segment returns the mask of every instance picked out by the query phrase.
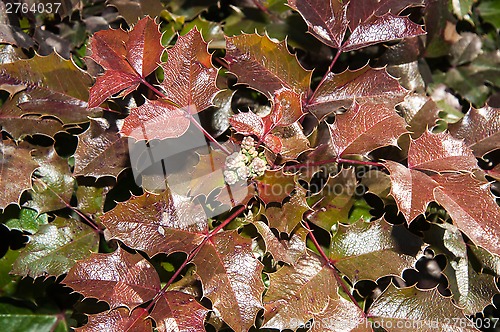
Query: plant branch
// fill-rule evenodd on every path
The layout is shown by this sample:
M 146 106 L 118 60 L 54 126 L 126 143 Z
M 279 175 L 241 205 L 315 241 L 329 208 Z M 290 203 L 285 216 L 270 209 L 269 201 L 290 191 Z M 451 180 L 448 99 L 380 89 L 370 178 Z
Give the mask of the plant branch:
M 332 71 L 333 67 L 338 59 L 342 51 L 341 49 L 337 49 L 337 51 L 325 74 L 324 75 L 316 88 L 312 94 L 308 99 L 307 97 L 307 103 L 308 105 L 310 101 L 314 99 L 317 92 L 322 85 L 323 85 L 327 78 L 328 74 Z
M 338 283 L 349 297 L 352 302 L 360 309 L 363 314 L 365 318 L 367 317 L 363 310 L 357 301 L 352 294 L 349 288 L 345 283 L 345 281 L 341 278 L 339 274 L 339 270 L 335 266 L 333 260 L 329 259 L 323 249 L 318 242 L 313 233 L 313 231 L 309 224 L 306 220 L 303 220 L 305 227 L 309 231 L 308 235 L 314 244 L 324 261 L 324 264 L 331 269 Z
M 221 224 L 209 232 L 202 241 L 188 256 L 174 274 L 168 281 L 164 286 L 155 296 L 151 302 L 146 309 L 146 312 L 149 312 L 152 307 L 166 292 L 168 288 L 175 280 L 179 276 L 182 271 L 192 259 L 196 256 L 207 241 L 220 230 L 228 224 L 233 220 L 247 208 L 244 204 L 221 223 Z

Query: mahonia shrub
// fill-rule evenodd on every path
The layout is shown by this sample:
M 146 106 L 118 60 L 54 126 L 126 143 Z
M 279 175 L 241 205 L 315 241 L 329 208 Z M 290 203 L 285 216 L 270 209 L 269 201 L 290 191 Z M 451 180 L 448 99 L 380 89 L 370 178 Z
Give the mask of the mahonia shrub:
M 471 331 L 500 329 L 494 296 L 499 291 L 496 279 L 500 272 L 500 208 L 496 200 L 500 175 L 500 112 L 498 70 L 500 64 L 499 7 L 495 1 L 352 0 L 156 1 L 66 1 L 54 11 L 44 2 L 21 12 L 11 3 L 0 3 L 0 53 L 1 125 L 0 198 L 3 246 L 0 264 L 0 325 L 11 331 L 288 331 Z

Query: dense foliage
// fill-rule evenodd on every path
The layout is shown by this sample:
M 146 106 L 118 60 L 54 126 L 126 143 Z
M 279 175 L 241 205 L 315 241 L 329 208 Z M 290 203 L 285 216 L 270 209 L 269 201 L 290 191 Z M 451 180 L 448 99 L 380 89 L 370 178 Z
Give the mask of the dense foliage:
M 16 9 L 13 1 L 0 2 L 0 125 L 2 134 L 0 168 L 2 258 L 0 262 L 0 325 L 9 331 L 297 331 L 471 331 L 500 329 L 497 298 L 500 261 L 499 155 L 500 151 L 500 4 L 494 0 L 307 0 L 171 1 L 149 0 L 64 0 L 55 12 L 48 1 L 26 1 Z

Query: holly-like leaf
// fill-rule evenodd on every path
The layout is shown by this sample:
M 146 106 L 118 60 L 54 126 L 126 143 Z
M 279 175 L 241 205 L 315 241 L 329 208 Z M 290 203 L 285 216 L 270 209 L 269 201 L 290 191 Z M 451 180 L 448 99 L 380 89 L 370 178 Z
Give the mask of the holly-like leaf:
M 12 140 L 2 140 L 0 144 L 0 191 L 2 194 L 0 197 L 0 208 L 3 209 L 11 203 L 18 204 L 21 195 L 23 191 L 31 188 L 31 175 L 38 166 L 38 164 L 33 159 L 31 154 L 32 148 L 29 144 L 22 143 L 17 146 Z M 10 179 L 17 179 L 14 181 L 10 181 Z
M 426 131 L 417 140 L 411 140 L 408 156 L 408 167 L 411 169 L 427 170 L 436 172 L 457 171 L 472 171 L 478 168 L 476 159 L 470 149 L 461 141 L 444 132 L 435 134 Z
M 197 302 L 193 296 L 177 291 L 168 291 L 159 299 L 150 315 L 156 321 L 156 328 L 161 332 L 180 331 L 205 332 L 204 321 L 209 310 Z
M 255 135 L 259 138 L 263 137 L 265 133 L 265 125 L 263 119 L 258 115 L 250 111 L 246 112 L 241 112 L 232 116 L 229 121 L 232 127 L 239 133 L 246 135 Z
M 340 48 L 344 39 L 348 24 L 347 17 L 347 7 L 341 1 L 335 0 L 289 0 L 288 3 L 290 7 L 299 12 L 306 22 L 309 30 L 314 36 L 324 43 L 334 48 Z
M 16 229 L 24 232 L 25 231 L 33 234 L 37 232 L 40 226 L 48 223 L 48 214 L 40 214 L 34 210 L 27 208 L 21 208 L 18 218 L 14 218 L 6 221 L 4 224 L 10 229 Z
M 50 117 L 43 117 L 39 115 L 30 115 L 25 113 L 21 108 L 17 106 L 26 96 L 25 92 L 20 92 L 13 97 L 6 100 L 0 108 L 0 125 L 2 130 L 9 133 L 15 140 L 21 139 L 29 135 L 41 134 L 52 137 L 57 133 L 64 130 L 63 125 L 60 120 Z
M 202 207 L 192 202 L 190 198 L 171 193 L 168 190 L 159 195 L 147 193 L 141 196 L 135 196 L 125 202 L 119 204 L 112 210 L 105 213 L 101 218 L 101 222 L 106 226 L 107 239 L 117 239 L 134 249 L 143 250 L 151 257 L 159 253 L 190 252 L 200 244 L 208 231 L 208 226 L 205 214 Z
M 128 147 L 126 139 L 119 136 L 117 125 L 115 119 L 97 118 L 90 120 L 90 126 L 85 132 L 78 136 L 78 145 L 74 156 L 75 160 L 74 176 L 90 176 L 94 177 L 111 176 L 117 177 L 129 164 Z
M 341 51 L 351 51 L 382 42 L 417 36 L 425 33 L 421 26 L 412 22 L 406 17 L 394 16 L 417 1 L 405 1 L 397 3 L 393 1 L 353 1 L 343 3 L 337 0 L 289 0 L 288 2 L 291 7 L 299 12 L 306 22 L 311 33 L 322 42 Z M 344 43 L 344 38 L 347 31 L 348 25 L 352 33 Z
M 162 3 L 158 0 L 108 0 L 106 5 L 116 7 L 121 17 L 123 17 L 128 24 L 131 25 L 136 24 L 138 20 L 146 16 L 150 16 L 152 17 L 159 16 L 164 9 Z
M 301 220 L 304 213 L 310 209 L 305 197 L 306 191 L 298 187 L 294 194 L 291 195 L 290 200 L 286 202 L 280 207 L 273 206 L 271 205 L 266 208 L 264 214 L 268 221 L 270 227 L 277 229 L 280 232 L 290 234 Z
M 372 318 L 374 323 L 385 324 L 380 326 L 392 326 L 391 331 L 404 332 L 408 330 L 404 326 L 412 326 L 412 331 L 416 331 L 420 332 L 433 330 L 465 332 L 466 331 L 479 331 L 474 328 L 474 323 L 466 318 L 460 309 L 453 304 L 450 298 L 441 296 L 436 288 L 425 290 L 420 290 L 415 287 L 402 288 L 398 288 L 391 283 L 387 289 L 379 296 L 369 308 L 368 313 Z
M 21 60 L 11 63 L 0 65 L 0 87 L 14 94 L 21 90 L 25 90 L 25 95 L 18 104 L 24 114 L 51 115 L 59 119 L 64 123 L 81 123 L 87 121 L 87 116 L 99 114 L 99 109 L 87 110 L 88 88 L 91 84 L 91 77 L 74 65 L 73 61 L 65 60 L 55 53 L 45 56 L 36 56 L 27 60 Z
M 307 232 L 305 228 L 301 228 L 291 237 L 289 241 L 285 240 L 279 240 L 265 223 L 261 221 L 255 221 L 253 224 L 263 239 L 266 247 L 266 253 L 270 253 L 273 257 L 275 261 L 281 261 L 292 265 L 305 253 L 306 247 L 305 238 L 306 240 Z
M 168 98 L 181 107 L 186 107 L 187 114 L 193 114 L 201 111 L 213 105 L 212 101 L 219 90 L 216 85 L 217 69 L 212 65 L 211 56 L 207 50 L 208 45 L 203 39 L 197 28 L 193 28 L 188 34 L 179 37 L 175 45 L 167 51 L 168 55 L 167 62 L 161 64 L 165 74 L 164 80 L 161 85 L 165 91 Z
M 78 332 L 92 332 L 96 331 L 119 332 L 127 331 L 128 332 L 143 332 L 152 331 L 152 320 L 147 319 L 148 313 L 144 308 L 137 308 L 130 313 L 128 309 L 124 308 L 117 308 L 112 310 L 88 316 L 88 323 L 82 327 L 74 329 Z
M 290 195 L 297 185 L 295 181 L 295 175 L 289 174 L 283 172 L 283 168 L 275 170 L 266 170 L 262 176 L 255 179 L 259 196 L 260 199 L 266 204 L 273 202 L 281 203 L 286 197 Z
M 134 138 L 137 140 L 145 140 L 175 138 L 182 136 L 189 128 L 190 121 L 185 113 L 192 108 L 180 109 L 167 102 L 160 100 L 154 100 L 152 101 L 146 100 L 144 104 L 139 107 L 132 109 L 130 114 L 125 120 L 120 133 L 125 136 Z M 166 127 L 165 123 L 170 123 Z
M 302 100 L 301 95 L 294 91 L 286 88 L 282 88 L 275 93 L 272 107 L 270 115 L 271 121 L 275 126 L 282 127 L 287 127 L 292 125 L 301 118 L 304 114 L 302 108 Z
M 329 178 L 322 190 L 307 200 L 311 207 L 314 205 L 314 211 L 308 215 L 307 219 L 316 225 L 328 231 L 339 222 L 347 222 L 350 210 L 354 203 L 354 195 L 357 183 L 356 184 L 355 168 L 349 168 L 343 169 L 337 174 Z
M 425 34 L 425 32 L 420 25 L 413 22 L 407 17 L 401 17 L 395 16 L 391 12 L 379 17 L 374 15 L 367 20 L 358 25 L 352 32 L 346 42 L 342 45 L 341 50 L 345 52 L 355 50 L 379 43 L 394 40 L 417 36 Z
M 77 201 L 77 209 L 81 212 L 87 214 L 100 216 L 102 214 L 106 196 L 110 189 L 110 187 L 106 186 L 91 186 L 79 185 L 75 193 Z
M 477 157 L 482 157 L 486 154 L 496 149 L 500 149 L 500 108 L 495 108 L 488 106 L 479 109 L 471 108 L 465 116 L 457 123 L 449 125 L 450 132 L 455 138 L 463 139 L 466 145 L 471 148 Z
M 496 1 L 492 0 L 486 0 L 481 2 L 477 8 L 483 20 L 490 23 L 498 30 L 500 29 L 500 20 L 499 16 L 500 12 L 500 7 Z
M 121 95 L 125 95 L 135 90 L 143 80 L 157 68 L 163 48 L 160 42 L 161 35 L 156 24 L 150 17 L 146 17 L 138 22 L 131 31 L 127 32 L 122 30 L 110 30 L 100 31 L 93 35 L 90 41 L 91 58 L 105 69 L 104 75 L 98 77 L 95 84 L 90 90 L 89 107 L 97 107 L 112 95 L 121 92 Z
M 500 239 L 497 234 L 500 234 L 500 209 L 489 189 L 490 184 L 486 182 L 478 180 L 469 174 L 453 174 L 444 176 L 439 174 L 432 177 L 440 186 L 434 190 L 434 196 L 436 201 L 445 208 L 450 215 L 454 223 L 477 245 L 483 247 L 492 253 L 500 254 Z
M 403 117 L 408 124 L 408 131 L 411 132 L 411 136 L 414 140 L 419 137 L 427 130 L 435 126 L 439 116 L 440 109 L 436 103 L 429 97 L 416 94 L 411 94 L 406 97 L 404 102 L 398 105 L 398 108 L 401 112 Z
M 356 71 L 347 70 L 339 74 L 328 73 L 324 82 L 315 92 L 313 97 L 308 104 L 308 110 L 314 114 L 320 120 L 329 114 L 343 107 L 350 107 L 355 99 L 357 103 L 362 104 L 368 101 L 372 104 L 385 104 L 387 108 L 391 108 L 403 100 L 407 92 L 399 83 L 399 82 L 388 74 L 385 69 L 372 69 L 368 65 Z
M 404 120 L 395 112 L 393 108 L 388 108 L 383 104 L 367 103 L 359 105 L 355 102 L 350 110 L 344 113 L 337 115 L 334 123 L 329 126 L 331 134 L 332 144 L 335 154 L 339 157 L 358 154 L 365 155 L 377 148 L 390 145 L 397 145 L 397 139 L 403 134 L 407 132 L 405 128 L 406 124 Z
M 215 310 L 219 312 L 223 320 L 235 331 L 241 332 L 248 331 L 254 323 L 258 311 L 262 309 L 262 294 L 265 288 L 261 277 L 263 266 L 254 256 L 252 252 L 252 241 L 239 236 L 236 230 L 216 234 L 207 241 L 193 260 L 197 268 L 196 272 L 203 285 L 204 296 L 210 299 Z
M 366 222 L 361 219 L 351 225 L 339 224 L 339 228 L 332 238 L 330 252 L 330 257 L 335 262 L 335 266 L 354 283 L 363 279 L 375 280 L 386 275 L 400 276 L 404 269 L 411 268 L 415 263 L 423 245 L 421 238 L 413 234 L 406 228 L 400 225 L 395 226 L 388 223 L 383 218 L 370 222 Z
M 39 148 L 33 152 L 33 158 L 38 162 L 40 166 L 35 173 L 32 190 L 30 192 L 32 199 L 27 202 L 26 206 L 36 210 L 40 213 L 43 213 L 64 208 L 70 202 L 74 189 L 75 181 L 70 172 L 68 161 L 58 156 L 54 148 Z
M 437 182 L 425 174 L 419 171 L 407 168 L 403 165 L 392 161 L 388 161 L 383 165 L 389 170 L 391 181 L 391 194 L 395 199 L 400 211 L 403 213 L 408 223 L 410 223 L 419 215 L 425 213 L 428 204 L 434 200 L 433 190 L 438 186 Z
M 270 286 L 264 297 L 265 309 L 264 317 L 265 321 L 263 327 L 282 330 L 287 329 L 295 330 L 312 318 L 318 324 L 313 324 L 313 331 L 369 331 L 368 327 L 363 328 L 365 322 L 362 311 L 353 303 L 339 296 L 338 291 L 339 286 L 331 268 L 323 264 L 320 258 L 308 249 L 294 266 L 285 266 L 270 275 Z
M 91 252 L 96 252 L 98 248 L 99 238 L 98 234 L 89 227 L 81 222 L 71 219 L 58 218 L 49 224 L 40 225 L 38 232 L 31 236 L 28 245 L 21 252 L 12 269 L 12 273 L 24 276 L 29 276 L 35 278 L 41 276 L 58 276 L 67 272 L 79 260 L 87 258 Z
M 92 297 L 107 302 L 112 309 L 122 306 L 133 308 L 147 301 L 151 300 L 160 289 L 160 280 L 153 266 L 139 254 L 131 254 L 118 247 L 116 251 L 110 254 L 93 254 L 87 259 L 78 261 L 70 270 L 63 283 L 86 297 Z
M 267 35 L 263 36 L 256 34 L 249 35 L 246 34 L 233 37 L 228 37 L 226 41 L 226 57 L 224 58 L 229 64 L 230 71 L 236 75 L 240 83 L 244 83 L 257 90 L 265 94 L 272 99 L 275 93 L 282 88 L 286 88 L 302 95 L 308 92 L 311 79 L 311 72 L 304 69 L 298 62 L 295 56 L 291 55 L 288 51 L 284 42 L 274 42 Z

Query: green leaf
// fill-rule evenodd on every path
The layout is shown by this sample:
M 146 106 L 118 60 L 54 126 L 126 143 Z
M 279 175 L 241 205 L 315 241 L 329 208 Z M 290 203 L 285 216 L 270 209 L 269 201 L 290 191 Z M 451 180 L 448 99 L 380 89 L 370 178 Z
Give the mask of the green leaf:
M 48 223 L 48 214 L 43 214 L 39 215 L 36 211 L 26 208 L 21 208 L 18 218 L 8 220 L 4 224 L 10 229 L 17 229 L 17 230 L 30 232 L 32 234 L 36 233 L 40 226 Z
M 76 191 L 77 205 L 77 209 L 81 212 L 86 214 L 95 215 L 100 215 L 103 213 L 103 209 L 106 195 L 110 189 L 110 187 L 99 187 L 79 185 Z
M 421 251 L 423 243 L 420 238 L 408 231 L 408 229 L 401 225 L 395 226 L 388 223 L 383 219 L 367 222 L 361 219 L 349 226 L 340 224 L 338 229 L 332 238 L 330 252 L 330 258 L 334 260 L 336 267 L 354 283 L 364 279 L 374 280 L 387 275 L 399 276 L 404 269 L 413 267 Z
M 14 332 L 30 332 L 53 331 L 61 332 L 70 330 L 66 327 L 60 328 L 61 317 L 61 314 L 51 314 L 39 312 L 34 312 L 30 309 L 16 306 L 6 303 L 0 303 L 0 325 L 5 331 Z
M 260 177 L 254 179 L 257 184 L 257 189 L 259 194 L 259 198 L 266 204 L 273 202 L 281 203 L 285 198 L 291 194 L 297 185 L 295 181 L 295 176 L 291 174 L 284 173 L 283 168 L 276 170 L 266 170 L 264 174 Z
M 310 197 L 308 200 L 309 205 L 314 207 L 314 211 L 307 218 L 316 225 L 328 231 L 339 222 L 348 223 L 349 213 L 355 201 L 354 195 L 356 187 L 355 168 L 342 169 L 336 176 L 330 177 L 325 185 L 320 192 Z
M 6 296 L 11 295 L 15 292 L 16 288 L 17 282 L 20 278 L 18 276 L 14 276 L 8 272 L 10 272 L 13 264 L 18 257 L 20 252 L 17 250 L 8 250 L 6 254 L 0 259 L 0 296 Z
M 41 225 L 37 233 L 31 236 L 28 245 L 21 252 L 12 269 L 12 273 L 19 275 L 28 276 L 35 278 L 41 276 L 58 276 L 67 272 L 78 260 L 86 258 L 93 252 L 97 251 L 98 247 L 99 237 L 89 226 L 75 220 L 71 219 L 56 218 L 51 224 Z
M 27 207 L 34 209 L 40 213 L 56 210 L 66 207 L 70 202 L 74 189 L 75 181 L 70 172 L 68 161 L 58 156 L 54 148 L 39 148 L 33 152 L 33 158 L 38 162 L 40 166 L 35 173 L 35 177 L 33 183 L 33 190 L 30 192 L 33 199 L 25 203 Z
M 482 0 L 477 8 L 481 17 L 487 22 L 492 24 L 497 30 L 500 29 L 500 3 L 495 0 Z

